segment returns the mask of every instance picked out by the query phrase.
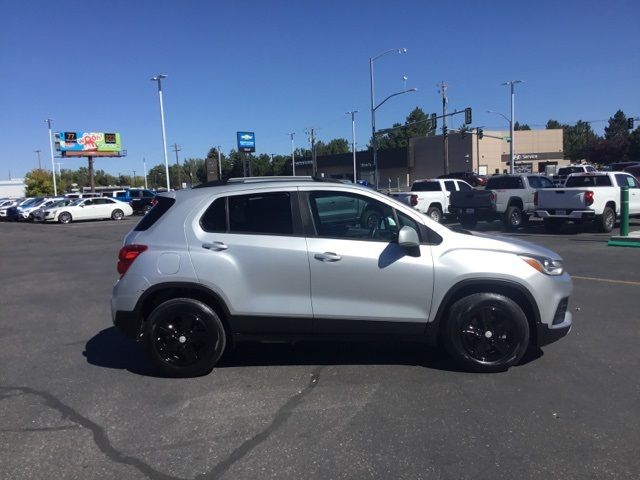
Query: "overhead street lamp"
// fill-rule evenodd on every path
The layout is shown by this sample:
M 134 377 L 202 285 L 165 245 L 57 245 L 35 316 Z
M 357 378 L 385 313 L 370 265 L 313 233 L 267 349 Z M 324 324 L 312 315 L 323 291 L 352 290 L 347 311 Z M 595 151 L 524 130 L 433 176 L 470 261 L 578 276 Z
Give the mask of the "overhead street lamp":
M 513 173 L 513 163 L 514 165 L 513 156 L 513 127 L 511 119 L 510 119 L 503 114 L 499 112 L 491 110 L 487 110 L 487 113 L 495 114 L 500 116 L 506 120 L 509 126 L 510 132 L 509 142 L 510 144 L 510 173 Z
M 369 57 L 370 71 L 370 79 L 371 101 L 372 132 L 372 142 L 375 183 L 377 189 L 378 181 L 377 147 L 377 144 L 375 134 L 375 112 L 377 108 L 375 105 L 375 95 L 374 72 L 373 65 L 375 60 L 385 55 L 392 53 L 396 53 L 400 54 L 407 53 L 407 48 L 395 48 L 383 52 L 373 57 Z M 407 92 L 406 88 L 405 91 L 400 93 Z M 386 101 L 391 97 L 387 97 Z M 378 107 L 384 103 L 383 101 Z
M 518 83 L 522 83 L 522 80 L 512 80 L 501 84 L 501 85 L 506 86 L 506 85 L 510 86 L 511 96 L 511 109 L 510 132 L 510 160 L 511 158 L 510 167 L 510 173 L 513 174 L 514 172 L 515 157 L 514 136 L 515 99 L 514 85 Z
M 156 81 L 158 85 L 159 101 L 160 105 L 161 121 L 162 132 L 163 146 L 163 150 L 165 163 L 165 167 L 166 181 L 167 191 L 170 191 L 170 182 L 169 175 L 168 158 L 166 140 L 165 122 L 164 115 L 163 102 L 163 98 L 161 84 L 162 79 L 167 78 L 167 75 L 162 74 L 158 74 L 151 78 L 151 81 Z

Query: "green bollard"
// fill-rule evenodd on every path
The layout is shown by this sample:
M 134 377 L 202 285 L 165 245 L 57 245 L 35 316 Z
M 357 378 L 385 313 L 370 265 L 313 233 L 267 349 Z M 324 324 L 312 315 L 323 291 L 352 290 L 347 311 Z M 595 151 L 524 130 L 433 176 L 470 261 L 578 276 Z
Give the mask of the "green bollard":
M 629 186 L 621 186 L 621 200 L 620 223 L 620 236 L 625 236 L 625 237 L 629 235 Z

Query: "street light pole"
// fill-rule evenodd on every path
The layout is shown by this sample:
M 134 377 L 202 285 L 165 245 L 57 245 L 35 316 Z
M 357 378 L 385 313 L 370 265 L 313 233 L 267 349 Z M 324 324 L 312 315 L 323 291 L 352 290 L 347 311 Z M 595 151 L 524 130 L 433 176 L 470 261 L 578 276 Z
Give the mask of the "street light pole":
M 147 189 L 148 189 L 147 179 L 146 160 L 143 156 L 143 160 L 144 178 L 144 188 Z
M 53 142 L 51 125 L 52 119 L 49 118 L 44 121 L 48 126 L 50 152 L 51 156 L 52 172 L 54 192 L 54 196 L 57 196 L 57 187 L 55 171 L 54 156 Z
M 156 81 L 158 85 L 159 101 L 160 105 L 161 121 L 162 133 L 163 145 L 163 149 L 165 164 L 166 183 L 167 191 L 170 191 L 170 183 L 169 174 L 168 159 L 166 139 L 165 121 L 164 117 L 163 98 L 161 83 L 162 79 L 167 78 L 167 75 L 159 74 L 151 78 L 152 81 Z
M 295 155 L 294 142 L 294 138 L 295 132 L 290 132 L 289 135 L 290 135 L 291 143 L 291 149 L 292 169 L 292 175 L 294 176 L 296 175 L 295 170 Z
M 219 178 L 218 180 L 222 181 L 222 173 L 221 156 L 221 152 L 220 150 L 221 148 L 219 144 L 217 147 L 218 164 L 219 170 Z
M 509 85 L 511 93 L 511 106 L 510 129 L 510 173 L 513 174 L 514 172 L 515 156 L 514 126 L 515 108 L 515 96 L 514 85 L 518 83 L 522 83 L 522 80 L 513 80 L 500 84 L 504 86 Z
M 42 169 L 41 165 L 41 161 L 40 156 L 41 151 L 42 150 L 38 149 L 34 151 L 37 155 L 38 163 L 38 169 L 40 170 Z
M 357 180 L 356 161 L 356 148 L 355 125 L 355 114 L 359 112 L 358 110 L 354 110 L 346 113 L 347 115 L 351 115 L 352 127 L 352 143 L 353 165 L 353 183 L 355 184 Z
M 511 165 L 510 169 L 510 173 L 513 173 L 513 146 L 513 124 L 511 120 L 503 114 L 499 112 L 491 110 L 487 110 L 487 113 L 490 113 L 498 115 L 505 119 L 509 125 L 510 131 L 510 160 Z
M 402 48 L 398 49 L 391 49 L 381 53 L 374 57 L 369 57 L 370 73 L 370 88 L 371 106 L 372 128 L 372 147 L 374 170 L 374 179 L 377 189 L 378 181 L 378 173 L 377 150 L 377 144 L 375 132 L 376 132 L 375 121 L 375 112 L 377 108 L 375 105 L 375 94 L 374 71 L 373 64 L 375 60 L 387 54 L 395 52 L 402 54 L 407 52 L 407 48 Z

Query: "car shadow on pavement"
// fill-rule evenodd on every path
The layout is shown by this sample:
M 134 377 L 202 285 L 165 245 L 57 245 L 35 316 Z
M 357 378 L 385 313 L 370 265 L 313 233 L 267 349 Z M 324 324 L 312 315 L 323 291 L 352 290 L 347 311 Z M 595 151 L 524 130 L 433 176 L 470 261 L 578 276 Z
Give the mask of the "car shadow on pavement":
M 394 365 L 417 366 L 431 369 L 455 372 L 464 372 L 447 355 L 444 351 L 415 342 L 389 341 L 352 342 L 342 341 L 300 341 L 291 343 L 242 342 L 227 350 L 215 368 L 274 366 L 317 365 Z M 142 345 L 124 336 L 114 326 L 101 331 L 87 342 L 83 353 L 88 363 L 100 367 L 125 370 L 135 374 L 154 377 L 165 377 L 153 363 Z M 541 349 L 530 349 L 519 364 L 524 365 L 544 355 Z

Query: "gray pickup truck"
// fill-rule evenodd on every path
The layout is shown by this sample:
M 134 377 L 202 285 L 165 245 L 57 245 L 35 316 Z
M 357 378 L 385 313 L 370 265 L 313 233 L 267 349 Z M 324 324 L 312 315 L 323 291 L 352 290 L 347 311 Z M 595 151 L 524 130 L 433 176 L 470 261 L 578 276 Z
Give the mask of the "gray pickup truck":
M 449 209 L 450 213 L 457 215 L 458 219 L 464 228 L 474 228 L 480 220 L 487 221 L 502 220 L 507 230 L 514 230 L 527 222 L 530 216 L 534 216 L 534 195 L 537 190 L 554 187 L 552 181 L 546 177 L 535 174 L 519 174 L 515 175 L 498 175 L 490 177 L 484 190 L 451 192 Z

